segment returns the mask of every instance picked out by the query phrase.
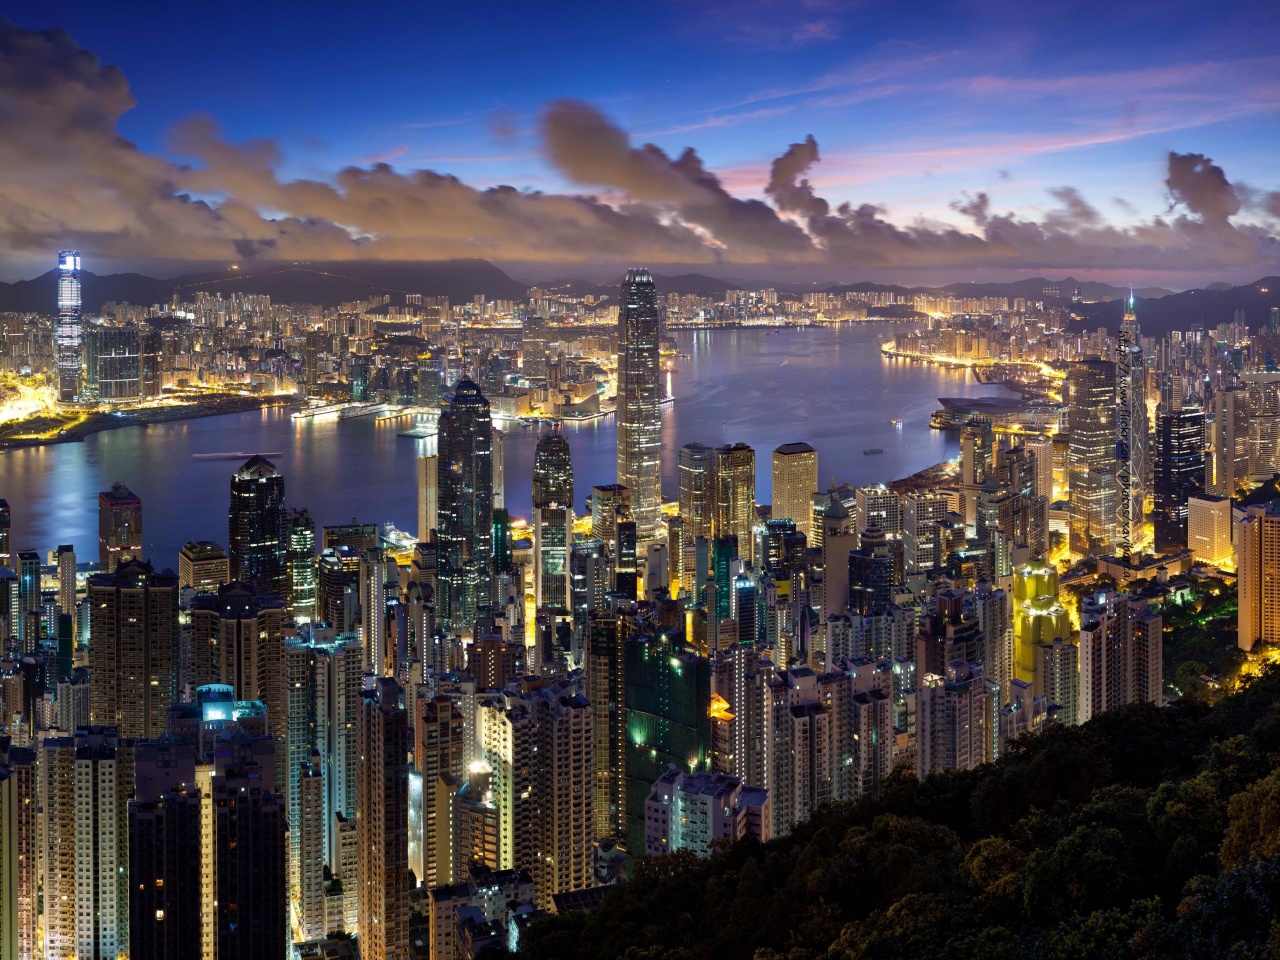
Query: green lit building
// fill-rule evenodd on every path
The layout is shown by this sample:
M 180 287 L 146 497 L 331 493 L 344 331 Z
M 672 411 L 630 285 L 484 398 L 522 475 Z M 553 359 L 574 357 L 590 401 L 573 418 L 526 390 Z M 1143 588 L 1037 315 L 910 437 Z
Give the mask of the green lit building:
M 710 729 L 711 673 L 709 660 L 684 649 L 680 637 L 637 635 L 626 642 L 625 691 L 627 733 L 626 762 L 627 849 L 635 854 L 644 851 L 645 803 L 653 783 L 674 764 L 680 771 L 697 772 L 711 768 Z

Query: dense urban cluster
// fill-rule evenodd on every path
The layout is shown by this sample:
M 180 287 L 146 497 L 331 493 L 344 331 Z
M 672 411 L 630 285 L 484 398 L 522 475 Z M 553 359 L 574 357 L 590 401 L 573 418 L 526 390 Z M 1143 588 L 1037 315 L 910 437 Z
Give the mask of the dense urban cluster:
M 1001 298 L 915 298 L 924 323 L 883 346 L 889 362 L 961 362 L 1023 392 L 1024 401 L 944 401 L 940 427 L 960 431 L 960 460 L 890 484 L 820 484 L 816 447 L 788 436 L 771 453 L 771 502 L 757 502 L 757 451 L 743 442 L 662 448 L 664 324 L 795 317 L 862 318 L 879 294 L 804 295 L 779 310 L 776 291 L 732 292 L 715 304 L 660 293 L 647 270 L 629 270 L 614 303 L 581 300 L 574 310 L 612 330 L 575 330 L 564 299 L 536 287 L 522 304 L 477 300 L 461 307 L 410 294 L 398 315 L 380 298 L 334 311 L 204 294 L 161 317 L 118 307 L 104 323 L 83 323 L 76 253 L 64 252 L 53 348 L 59 402 L 66 408 L 178 386 L 173 372 L 304 396 L 299 416 L 399 402 L 430 411 L 437 452 L 417 459 L 418 530 L 389 540 L 377 523 L 315 516 L 287 495 L 288 478 L 264 455 L 251 456 L 230 475 L 226 543 L 187 542 L 175 571 L 157 568 L 144 549 L 145 503 L 121 483 L 99 494 L 97 564 L 86 576 L 83 546 L 11 543 L 14 504 L 0 503 L 0 957 L 345 957 L 470 960 L 558 929 L 546 915 L 618 911 L 617 886 L 667 891 L 663 862 L 686 864 L 738 841 L 794 852 L 827 807 L 856 811 L 841 829 L 896 830 L 875 816 L 928 806 L 924 785 L 957 773 L 956 801 L 969 809 L 975 778 L 1020 768 L 1037 744 L 1084 744 L 1110 716 L 1142 716 L 1151 725 L 1191 723 L 1166 672 L 1166 635 L 1208 583 L 1238 582 L 1239 649 L 1256 665 L 1280 638 L 1276 599 L 1280 506 L 1249 495 L 1280 471 L 1280 316 L 1251 338 L 1241 322 L 1147 339 L 1130 304 L 1118 333 L 1082 331 L 1065 310 Z M 617 482 L 577 489 L 569 434 L 552 422 L 613 412 L 617 433 Z M 532 517 L 513 519 L 506 508 L 502 421 L 525 417 L 542 427 L 532 468 Z M 962 839 L 1030 872 L 1013 820 Z M 1036 887 L 1035 912 L 1060 910 L 1048 880 Z M 662 491 L 663 459 L 678 466 L 674 501 Z M 998 874 L 975 864 L 967 875 L 989 888 Z M 953 843 L 932 834 L 917 850 Z

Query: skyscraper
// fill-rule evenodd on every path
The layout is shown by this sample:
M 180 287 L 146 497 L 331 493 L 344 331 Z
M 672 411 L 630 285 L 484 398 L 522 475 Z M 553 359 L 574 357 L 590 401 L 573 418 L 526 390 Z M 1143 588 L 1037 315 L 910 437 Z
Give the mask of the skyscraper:
M 1235 536 L 1238 570 L 1238 645 L 1242 650 L 1253 651 L 1259 643 L 1280 643 L 1280 503 L 1274 502 L 1246 507 L 1244 518 L 1236 523 Z
M 192 587 L 197 593 L 216 593 L 219 587 L 230 581 L 229 570 L 229 562 L 224 549 L 218 544 L 211 541 L 189 541 L 182 548 L 179 555 L 179 582 L 180 588 Z
M 288 591 L 287 606 L 295 623 L 309 622 L 317 618 L 318 587 L 316 565 L 316 531 L 314 519 L 306 508 L 294 509 L 290 514 L 287 562 L 288 566 Z
M 902 497 L 902 531 L 904 566 L 907 573 L 927 572 L 942 564 L 946 558 L 940 537 L 939 525 L 947 511 L 945 496 L 929 491 L 913 491 Z
M 463 715 L 455 701 L 444 695 L 429 699 L 419 696 L 415 701 L 414 732 L 414 759 L 418 775 L 422 778 L 421 837 L 416 839 L 421 841 L 422 869 L 421 882 L 429 888 L 444 882 L 452 875 L 452 852 L 444 842 L 449 835 L 437 822 L 439 794 L 449 788 L 447 782 L 451 778 L 456 780 L 464 777 L 464 742 L 467 731 Z
M 1117 547 L 1120 555 L 1127 560 L 1136 544 L 1142 540 L 1147 474 L 1147 412 L 1145 400 L 1145 371 L 1140 343 L 1140 333 L 1131 295 L 1121 324 L 1116 366 L 1116 448 L 1117 478 L 1116 523 Z
M 678 476 L 680 515 L 685 525 L 685 538 L 690 545 L 699 537 L 711 537 L 713 518 L 713 449 L 696 441 L 683 446 L 678 453 Z
M 1183 550 L 1187 544 L 1188 499 L 1193 494 L 1203 491 L 1205 471 L 1204 452 L 1205 421 L 1203 411 L 1193 406 L 1173 411 L 1162 410 L 1157 414 L 1154 468 L 1154 544 L 1158 554 Z
M 532 484 L 535 601 L 538 609 L 570 609 L 569 551 L 573 541 L 573 470 L 568 440 L 559 433 L 547 433 L 540 437 L 535 451 Z
M 438 617 L 445 629 L 456 632 L 473 629 L 479 607 L 489 604 L 492 573 L 493 486 L 493 430 L 489 404 L 474 381 L 462 379 L 446 399 L 439 425 L 438 507 L 439 521 L 439 588 L 436 599 Z
M 752 541 L 751 533 L 755 522 L 755 451 L 744 442 L 715 448 L 713 455 L 713 475 L 714 537 L 719 538 L 735 536 L 743 559 L 749 559 Z
M 813 447 L 803 442 L 783 444 L 772 452 L 772 517 L 777 518 L 787 518 L 794 521 L 797 529 L 809 537 L 812 532 L 811 494 L 817 490 L 818 480 L 817 454 Z
M 627 270 L 621 289 L 618 336 L 617 439 L 617 483 L 631 489 L 632 507 L 640 540 L 649 540 L 657 535 L 661 502 L 661 408 L 660 361 L 661 317 L 652 276 L 644 269 Z
M 1116 454 L 1116 365 L 1094 357 L 1071 363 L 1066 380 L 1069 436 L 1068 459 L 1070 518 L 1069 546 L 1072 554 L 1083 555 L 1111 552 L 1116 542 L 1117 459 Z
M 61 402 L 75 402 L 79 395 L 82 361 L 81 351 L 82 331 L 81 257 L 78 251 L 64 250 L 59 253 L 57 300 L 58 315 L 55 330 L 55 343 L 58 378 L 57 399 Z
M 0 499 L 0 566 L 13 566 L 11 535 L 12 531 L 12 515 L 10 506 L 7 500 Z
M 98 500 L 99 516 L 99 559 L 101 572 L 112 573 L 118 563 L 131 559 L 141 559 L 143 549 L 142 532 L 142 500 L 122 483 L 115 483 L 109 491 L 100 492 Z
M 406 711 L 399 706 L 400 688 L 393 678 L 381 677 L 374 679 L 372 689 L 363 691 L 357 727 L 359 754 L 357 778 L 357 827 L 359 839 L 359 926 L 362 955 L 388 960 L 408 960 L 408 790 L 407 759 L 410 738 Z
M 417 467 L 418 542 L 429 542 L 430 532 L 438 528 L 438 507 L 439 503 L 438 472 L 439 459 L 436 454 L 418 456 Z
M 297 915 L 305 939 L 322 939 L 329 931 L 325 916 L 324 870 L 325 864 L 325 810 L 322 762 L 320 753 L 313 749 L 307 762 L 299 765 L 294 789 L 298 796 L 296 824 L 289 833 L 298 833 L 297 850 Z
M 228 522 L 228 548 L 231 578 L 251 585 L 260 593 L 288 597 L 288 578 L 287 561 L 289 528 L 284 479 L 270 460 L 255 454 L 231 477 Z
M 168 706 L 177 699 L 180 631 L 178 615 L 179 591 L 177 577 L 170 571 L 156 573 L 150 563 L 131 559 L 119 565 L 113 573 L 101 573 L 89 577 L 87 594 L 90 610 L 91 645 L 89 655 L 92 722 L 115 728 L 122 737 L 149 738 L 159 736 L 166 726 Z

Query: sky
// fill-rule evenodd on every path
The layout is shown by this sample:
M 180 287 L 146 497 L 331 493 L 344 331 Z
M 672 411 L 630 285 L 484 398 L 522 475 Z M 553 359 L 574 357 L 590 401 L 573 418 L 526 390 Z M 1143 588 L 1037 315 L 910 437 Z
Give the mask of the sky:
M 839 2 L 835 0 L 655 0 L 639 5 L 587 3 L 157 4 L 10 1 L 0 30 L 0 276 L 41 273 L 60 245 L 78 246 L 101 273 L 127 267 L 173 273 L 185 264 L 243 260 L 485 257 L 527 275 L 590 274 L 629 262 L 743 276 L 942 281 L 1063 274 L 1182 287 L 1280 272 L 1280 17 L 1273 2 Z

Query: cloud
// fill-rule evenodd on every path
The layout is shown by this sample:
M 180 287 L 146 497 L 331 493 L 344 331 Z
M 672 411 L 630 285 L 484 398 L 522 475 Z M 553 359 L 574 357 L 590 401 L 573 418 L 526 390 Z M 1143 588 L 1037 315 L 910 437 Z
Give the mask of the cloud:
M 818 141 L 811 135 L 784 149 L 752 185 L 765 199 L 738 197 L 692 147 L 674 155 L 648 143 L 639 144 L 594 106 L 576 100 L 548 103 L 538 119 L 535 146 L 560 179 L 579 185 L 583 192 L 538 192 L 500 185 L 482 189 L 431 169 L 396 170 L 377 156 L 317 179 L 282 179 L 283 153 L 272 139 L 230 142 L 211 118 L 191 117 L 172 131 L 171 146 L 186 164 L 141 151 L 118 133 L 118 122 L 135 102 L 124 75 L 79 46 L 65 31 L 28 32 L 0 20 L 0 252 L 41 257 L 66 245 L 96 257 L 178 259 L 436 259 L 471 256 L 528 263 L 644 262 L 670 264 L 802 265 L 835 273 L 860 268 L 987 268 L 1204 272 L 1232 267 L 1266 273 L 1280 266 L 1280 243 L 1263 222 L 1280 216 L 1280 195 L 1230 183 L 1223 169 L 1201 154 L 1168 154 L 1166 184 L 1172 204 L 1169 216 L 1114 227 L 1076 190 L 1066 185 L 1049 192 L 1057 206 L 1038 219 L 993 212 L 993 198 L 984 193 L 963 196 L 952 207 L 967 220 L 964 227 L 925 221 L 897 222 L 875 201 L 835 204 L 822 196 L 814 174 L 821 162 Z

